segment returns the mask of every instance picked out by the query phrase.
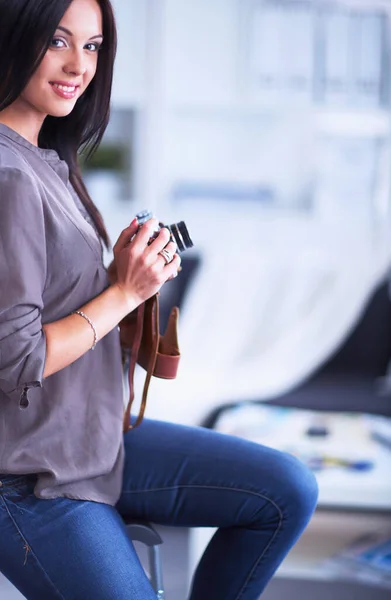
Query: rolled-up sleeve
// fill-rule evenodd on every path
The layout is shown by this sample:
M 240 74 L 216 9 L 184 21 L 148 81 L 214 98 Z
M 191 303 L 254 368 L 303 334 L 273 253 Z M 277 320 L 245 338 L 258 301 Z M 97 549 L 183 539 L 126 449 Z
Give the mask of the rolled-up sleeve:
M 0 167 L 0 389 L 12 398 L 20 398 L 20 405 L 24 407 L 28 406 L 27 393 L 28 388 L 42 386 L 43 373 L 46 359 L 46 341 L 42 326 L 41 317 L 47 264 L 43 206 L 38 187 L 32 176 L 17 168 Z

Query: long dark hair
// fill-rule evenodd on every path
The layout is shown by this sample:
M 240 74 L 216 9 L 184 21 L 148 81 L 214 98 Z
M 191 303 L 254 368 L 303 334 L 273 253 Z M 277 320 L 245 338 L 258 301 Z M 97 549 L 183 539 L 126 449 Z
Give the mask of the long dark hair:
M 94 78 L 69 115 L 65 117 L 46 117 L 39 135 L 39 147 L 56 150 L 61 158 L 66 161 L 69 167 L 71 182 L 92 219 L 107 248 L 110 246 L 110 240 L 101 215 L 90 197 L 83 181 L 77 155 L 81 149 L 90 157 L 99 146 L 109 121 L 111 92 L 117 41 L 115 20 L 110 0 L 97 0 L 102 11 L 104 43 L 99 53 L 97 70 Z M 48 49 L 57 27 L 73 0 L 0 0 L 0 112 L 11 104 L 19 97 L 33 74 L 38 67 Z

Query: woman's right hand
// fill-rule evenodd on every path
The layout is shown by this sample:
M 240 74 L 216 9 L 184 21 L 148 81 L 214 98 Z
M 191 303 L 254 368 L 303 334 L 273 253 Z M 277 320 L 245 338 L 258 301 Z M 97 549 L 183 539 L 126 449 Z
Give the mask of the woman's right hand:
M 123 230 L 113 248 L 116 273 L 116 281 L 113 285 L 118 287 L 124 294 L 131 310 L 155 294 L 167 280 L 176 276 L 180 265 L 180 258 L 176 252 L 176 244 L 170 240 L 170 231 L 166 228 L 162 228 L 152 243 L 147 244 L 159 225 L 157 219 L 150 219 L 139 228 L 138 222 L 135 218 L 129 226 Z M 164 247 L 174 255 L 174 259 L 168 264 L 163 256 L 159 254 Z

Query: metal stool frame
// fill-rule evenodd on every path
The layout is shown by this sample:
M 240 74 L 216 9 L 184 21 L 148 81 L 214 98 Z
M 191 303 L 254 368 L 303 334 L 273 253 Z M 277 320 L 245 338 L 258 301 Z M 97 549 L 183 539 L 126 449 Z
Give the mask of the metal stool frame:
M 163 581 L 162 561 L 161 558 L 160 546 L 163 542 L 162 538 L 155 529 L 151 523 L 136 521 L 130 518 L 125 517 L 123 518 L 129 537 L 134 541 L 138 541 L 146 545 L 148 549 L 149 567 L 151 584 L 157 595 L 157 600 L 165 600 L 165 595 Z

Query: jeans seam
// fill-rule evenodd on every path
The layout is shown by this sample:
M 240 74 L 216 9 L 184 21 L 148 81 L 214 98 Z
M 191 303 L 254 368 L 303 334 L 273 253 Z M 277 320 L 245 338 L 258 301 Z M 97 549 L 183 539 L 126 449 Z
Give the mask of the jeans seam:
M 257 568 L 279 532 L 283 521 L 283 515 L 277 504 L 273 503 L 277 507 L 279 514 L 279 522 L 277 527 L 272 537 L 267 545 L 255 563 L 237 596 L 235 600 L 240 600 L 245 590 L 245 589 Z
M 283 520 L 283 514 L 277 503 L 265 495 L 257 492 L 240 488 L 223 486 L 214 486 L 192 484 L 188 485 L 181 485 L 158 488 L 153 488 L 146 490 L 125 490 L 121 493 L 125 494 L 140 493 L 171 490 L 182 488 L 198 488 L 213 489 L 228 490 L 238 492 L 243 492 L 249 494 L 254 495 L 266 500 L 275 507 L 278 513 L 279 517 L 278 525 L 272 537 L 260 556 L 259 556 L 245 581 L 235 600 L 239 600 L 243 593 L 254 572 L 258 567 L 260 562 L 270 547 L 280 530 Z
M 35 559 L 38 565 L 53 588 L 58 595 L 61 600 L 65 600 L 64 596 L 62 595 L 54 584 L 44 568 L 43 567 L 35 553 L 32 548 L 32 547 L 22 532 L 18 525 L 9 508 L 7 504 L 6 498 L 2 495 L 1 500 L 2 500 L 7 513 L 20 536 L 27 546 L 32 555 Z
M 156 488 L 145 489 L 129 490 L 123 490 L 122 494 L 142 493 L 149 492 L 172 490 L 182 488 L 199 488 L 236 491 L 238 492 L 242 492 L 257 496 L 267 500 L 269 502 L 275 506 L 281 517 L 282 513 L 278 505 L 271 499 L 265 495 L 261 494 L 261 493 L 246 489 L 226 486 L 210 485 L 188 484 L 180 484 L 173 486 L 167 486 Z

